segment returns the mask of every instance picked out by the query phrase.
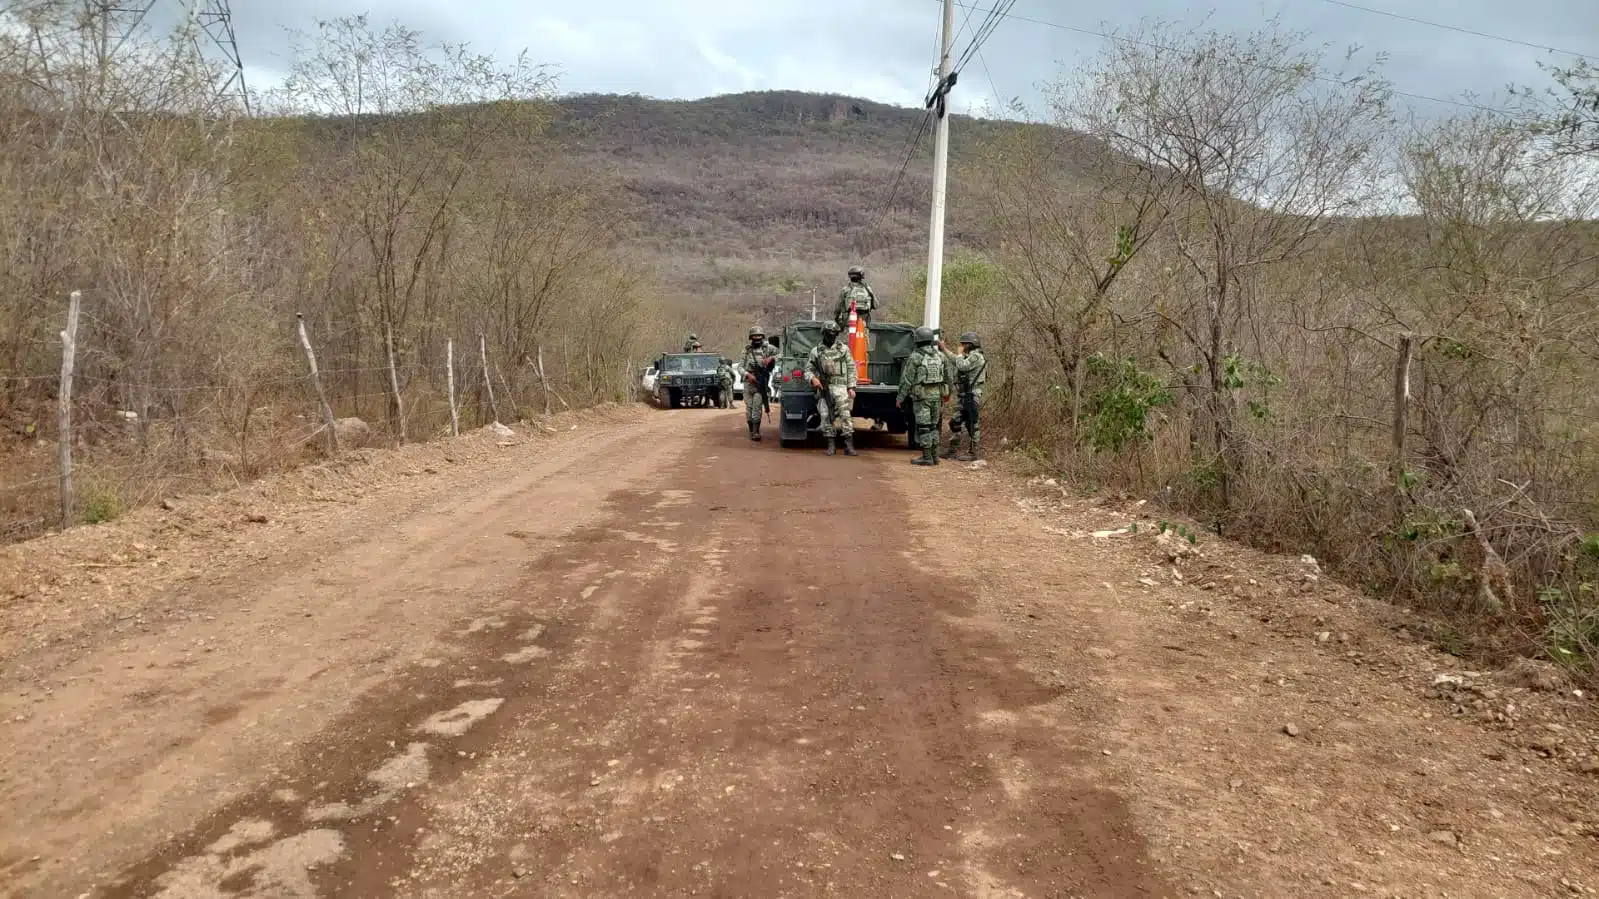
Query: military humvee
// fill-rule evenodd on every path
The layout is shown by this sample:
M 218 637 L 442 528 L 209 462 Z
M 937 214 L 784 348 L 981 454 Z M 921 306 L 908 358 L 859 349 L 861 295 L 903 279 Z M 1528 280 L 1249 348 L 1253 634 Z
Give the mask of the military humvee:
M 914 448 L 914 430 L 907 427 L 906 411 L 895 403 L 903 362 L 915 351 L 914 325 L 903 323 L 874 323 L 869 324 L 867 364 L 869 382 L 858 385 L 853 411 L 854 417 L 873 419 L 883 423 L 891 434 L 910 433 L 909 444 Z M 775 368 L 781 412 L 779 418 L 779 439 L 784 446 L 804 442 L 811 433 L 820 432 L 821 424 L 814 390 L 804 376 L 805 359 L 821 339 L 822 321 L 796 321 L 784 328 L 779 344 L 780 355 Z M 847 340 L 847 334 L 841 334 L 839 340 Z
M 703 406 L 716 407 L 720 401 L 721 385 L 717 374 L 721 355 L 713 353 L 677 353 L 663 355 L 656 360 L 656 397 L 661 406 L 674 409 L 684 406 Z

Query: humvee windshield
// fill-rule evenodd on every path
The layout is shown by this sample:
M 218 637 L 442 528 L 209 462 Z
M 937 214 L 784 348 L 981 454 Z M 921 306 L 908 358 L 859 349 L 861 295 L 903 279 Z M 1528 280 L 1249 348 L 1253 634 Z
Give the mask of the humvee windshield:
M 669 355 L 664 357 L 661 371 L 674 372 L 686 372 L 690 371 L 701 372 L 714 372 L 718 368 L 720 357 L 714 354 L 686 354 L 682 355 Z

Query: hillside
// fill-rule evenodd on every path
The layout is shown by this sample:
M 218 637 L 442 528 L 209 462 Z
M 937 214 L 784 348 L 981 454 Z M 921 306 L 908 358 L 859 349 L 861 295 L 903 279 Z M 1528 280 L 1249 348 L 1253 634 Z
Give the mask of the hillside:
M 923 111 L 850 98 L 795 92 L 757 92 L 686 101 L 664 101 L 635 96 L 574 96 L 560 100 L 555 137 L 587 167 L 617 177 L 637 206 L 631 243 L 645 254 L 668 283 L 685 289 L 764 290 L 792 278 L 832 285 L 851 262 L 865 262 L 879 278 L 920 265 L 925 253 L 931 183 L 932 134 L 922 140 L 894 199 L 892 215 L 886 216 L 888 197 Z M 958 176 L 960 163 L 975 157 L 984 142 L 1015 128 L 1040 127 L 958 116 L 952 119 L 952 176 L 948 244 L 953 247 L 981 245 L 981 223 Z

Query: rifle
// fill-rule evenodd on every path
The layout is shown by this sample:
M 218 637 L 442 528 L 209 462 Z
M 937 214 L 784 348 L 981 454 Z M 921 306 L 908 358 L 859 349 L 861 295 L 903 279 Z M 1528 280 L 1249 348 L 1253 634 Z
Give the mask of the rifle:
M 748 394 L 751 387 L 760 394 L 763 412 L 770 413 L 770 399 L 769 395 L 770 379 L 772 369 L 777 359 L 773 357 L 755 371 L 746 371 L 754 377 L 754 385 L 746 385 L 746 405 L 749 401 Z

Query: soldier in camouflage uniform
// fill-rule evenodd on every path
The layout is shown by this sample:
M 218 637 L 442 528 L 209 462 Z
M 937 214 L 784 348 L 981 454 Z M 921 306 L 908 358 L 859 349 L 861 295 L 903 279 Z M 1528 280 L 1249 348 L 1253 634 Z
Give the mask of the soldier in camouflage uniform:
M 690 333 L 684 343 L 683 350 L 684 353 L 690 353 L 699 352 L 702 346 L 696 334 Z
M 720 386 L 719 407 L 725 409 L 730 409 L 733 403 L 734 393 L 734 375 L 732 367 L 732 360 L 724 357 L 720 359 L 717 372 Z
M 847 328 L 850 304 L 853 299 L 858 317 L 862 326 L 869 324 L 872 312 L 877 304 L 875 294 L 865 280 L 864 268 L 854 265 L 848 270 L 849 283 L 841 290 L 835 312 L 835 320 L 841 329 Z
M 916 351 L 904 362 L 897 400 L 902 405 L 909 399 L 921 456 L 910 461 L 917 465 L 937 465 L 942 404 L 949 401 L 951 381 L 945 356 L 935 344 L 935 335 L 931 328 L 921 327 L 915 330 Z
M 757 441 L 761 440 L 760 428 L 763 409 L 763 397 L 778 354 L 776 348 L 766 342 L 764 330 L 757 326 L 749 330 L 749 341 L 742 358 L 745 382 L 745 403 L 750 440 Z
M 816 391 L 823 432 L 827 442 L 826 455 L 836 454 L 835 434 L 843 437 L 846 456 L 857 456 L 853 443 L 853 406 L 858 380 L 856 365 L 848 346 L 838 340 L 841 329 L 837 322 L 827 321 L 822 325 L 822 343 L 812 349 L 806 360 L 804 374 Z
M 979 336 L 971 331 L 960 334 L 958 353 L 950 353 L 940 340 L 939 345 L 955 377 L 958 408 L 951 421 L 951 441 L 942 458 L 953 458 L 959 461 L 973 461 L 980 458 L 980 426 L 979 407 L 986 378 L 986 360 L 982 352 Z M 960 433 L 964 428 L 969 440 L 969 452 L 958 452 Z

